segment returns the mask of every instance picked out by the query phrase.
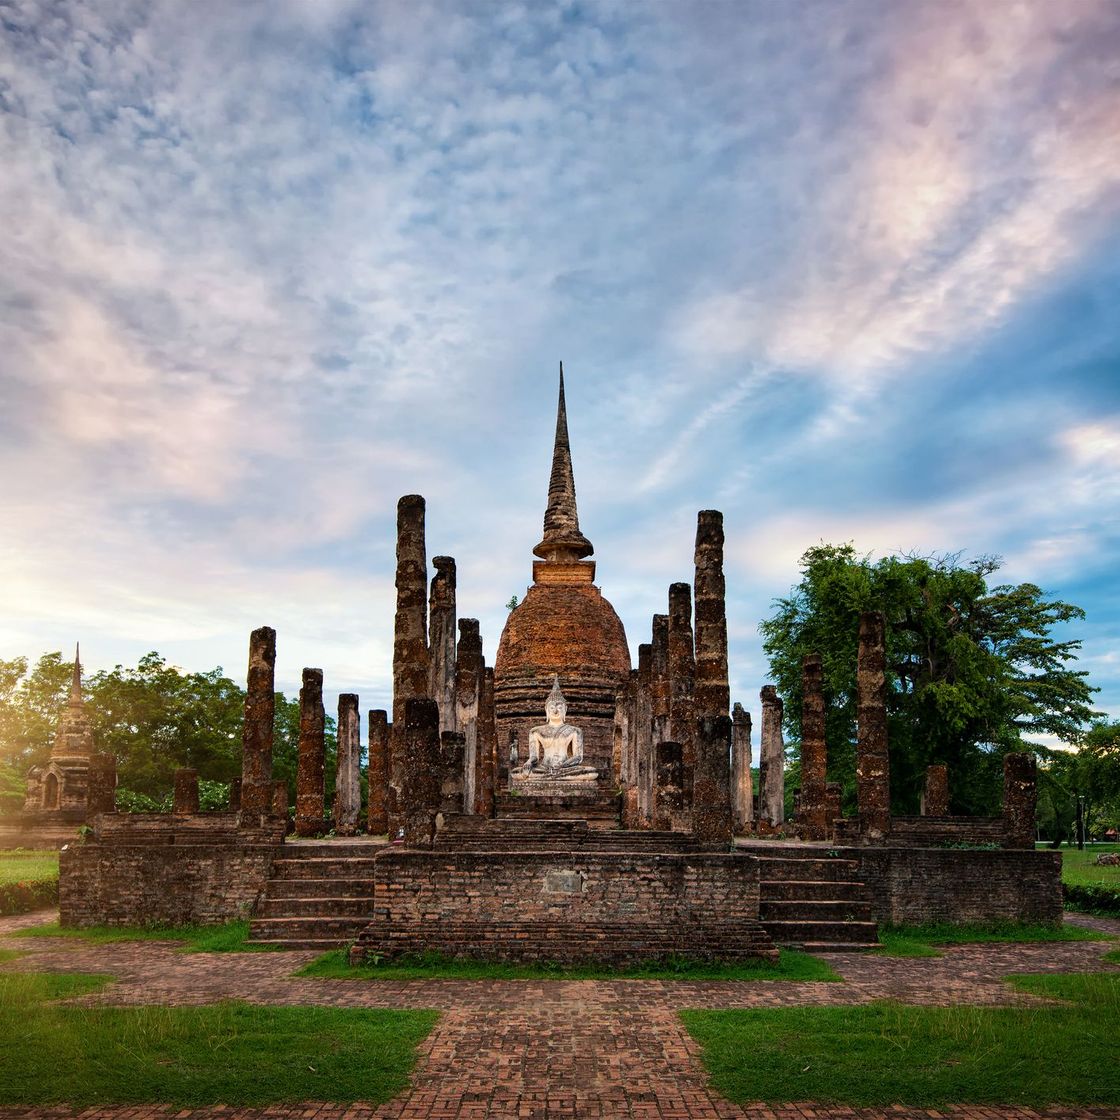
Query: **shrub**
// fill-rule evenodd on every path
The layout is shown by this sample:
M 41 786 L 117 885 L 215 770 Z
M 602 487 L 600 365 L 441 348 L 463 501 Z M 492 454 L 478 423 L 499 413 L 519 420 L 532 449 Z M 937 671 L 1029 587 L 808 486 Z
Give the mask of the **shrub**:
M 1066 907 L 1070 909 L 1106 914 L 1120 914 L 1120 890 L 1108 886 L 1076 884 L 1063 884 Z

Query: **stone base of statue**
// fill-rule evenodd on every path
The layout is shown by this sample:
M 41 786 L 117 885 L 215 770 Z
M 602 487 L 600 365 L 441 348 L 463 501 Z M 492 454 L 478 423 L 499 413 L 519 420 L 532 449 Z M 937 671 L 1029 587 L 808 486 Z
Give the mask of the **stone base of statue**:
M 522 796 L 533 797 L 560 797 L 595 798 L 599 792 L 598 772 L 593 767 L 583 766 L 553 768 L 541 765 L 533 766 L 525 765 L 510 773 L 510 790 Z

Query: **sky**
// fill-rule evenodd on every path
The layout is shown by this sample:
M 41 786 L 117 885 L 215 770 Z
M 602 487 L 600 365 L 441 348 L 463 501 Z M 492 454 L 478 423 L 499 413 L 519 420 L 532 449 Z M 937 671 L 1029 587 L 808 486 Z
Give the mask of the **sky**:
M 491 665 L 511 595 L 524 596 L 546 501 L 559 361 L 563 360 L 581 528 L 596 546 L 597 581 L 622 618 L 635 655 L 674 580 L 691 580 L 696 510 L 725 513 L 732 695 L 757 716 L 767 667 L 756 626 L 797 581 L 800 554 L 823 539 L 878 556 L 895 551 L 1003 556 L 1006 581 L 1030 581 L 1088 612 L 1061 635 L 1078 639 L 1101 711 L 1120 719 L 1120 11 L 1117 0 L 507 2 L 0 0 L 0 659 L 81 646 L 87 672 L 132 663 L 152 649 L 191 672 L 217 666 L 243 681 L 251 628 L 278 629 L 277 687 L 294 695 L 304 665 L 324 668 L 326 693 L 359 692 L 363 709 L 390 701 L 396 499 L 409 492 L 427 497 L 427 552 L 457 557 L 460 617 L 478 617 Z

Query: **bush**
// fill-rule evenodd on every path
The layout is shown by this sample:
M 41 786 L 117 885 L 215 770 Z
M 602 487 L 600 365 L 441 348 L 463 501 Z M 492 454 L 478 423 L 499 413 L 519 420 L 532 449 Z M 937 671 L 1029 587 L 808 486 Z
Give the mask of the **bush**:
M 5 916 L 25 913 L 53 905 L 58 903 L 58 878 L 39 879 L 4 883 L 0 883 L 0 916 Z
M 1075 884 L 1063 884 L 1065 905 L 1070 909 L 1102 914 L 1120 914 L 1120 890 L 1108 886 Z

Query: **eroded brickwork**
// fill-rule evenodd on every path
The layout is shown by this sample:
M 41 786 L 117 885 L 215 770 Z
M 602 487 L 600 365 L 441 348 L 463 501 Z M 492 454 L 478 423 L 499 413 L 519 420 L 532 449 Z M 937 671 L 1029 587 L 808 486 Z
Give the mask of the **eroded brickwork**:
M 300 729 L 298 751 L 295 831 L 302 836 L 316 836 L 325 831 L 325 797 L 324 774 L 325 736 L 325 712 L 322 695 L 323 675 L 321 668 L 304 668 L 300 693 Z
M 760 738 L 760 818 L 775 828 L 783 824 L 785 819 L 784 762 L 784 744 L 782 728 L 783 712 L 783 703 L 774 686 L 768 685 L 759 690 L 762 709 L 762 722 Z
M 669 592 L 668 662 L 670 717 L 670 737 L 683 747 L 687 781 L 695 761 L 694 742 L 695 707 L 694 698 L 696 665 L 693 640 L 691 590 L 690 584 L 680 582 L 670 585 Z
M 949 811 L 948 768 L 943 764 L 935 764 L 927 767 L 921 801 L 920 811 L 922 816 L 939 817 L 948 817 Z
M 802 839 L 822 840 L 827 838 L 828 805 L 826 783 L 827 750 L 825 735 L 825 703 L 823 689 L 823 670 L 820 654 L 811 653 L 803 657 L 802 672 L 803 703 L 802 712 L 801 777 L 798 825 Z
M 409 848 L 430 846 L 435 836 L 437 815 L 440 809 L 442 776 L 438 705 L 432 699 L 422 697 L 408 700 L 405 706 L 401 738 L 404 748 L 403 802 L 405 810 L 404 825 L 404 841 Z
M 1006 754 L 1004 762 L 1003 816 L 1006 832 L 1005 845 L 1009 848 L 1033 849 L 1036 831 L 1037 763 L 1034 755 L 1023 752 Z
M 752 827 L 754 818 L 751 731 L 752 733 L 751 715 L 737 702 L 732 711 L 733 738 L 732 749 L 733 826 L 737 833 L 746 832 Z
M 427 694 L 438 703 L 440 713 L 440 731 L 464 730 L 457 722 L 455 700 L 456 652 L 456 565 L 453 557 L 437 556 L 431 560 L 436 571 L 430 585 L 428 624 L 429 630 L 429 681 Z
M 464 752 L 466 812 L 474 812 L 478 786 L 479 754 L 479 718 L 484 669 L 483 646 L 477 619 L 460 619 L 459 624 L 459 635 L 454 683 L 456 710 L 454 725 L 464 736 Z
M 374 836 L 388 831 L 387 806 L 388 756 L 389 728 L 388 723 L 388 713 L 384 710 L 371 710 L 368 714 L 368 803 L 367 830 Z
M 199 810 L 199 779 L 197 770 L 186 768 L 180 768 L 175 771 L 173 783 L 173 812 L 177 815 L 190 815 L 197 814 Z
M 655 746 L 656 776 L 654 800 L 653 827 L 660 831 L 668 831 L 680 824 L 682 817 L 687 819 L 688 795 L 685 785 L 685 771 L 682 745 L 671 741 L 664 741 Z
M 494 669 L 484 666 L 478 713 L 477 758 L 474 813 L 487 817 L 494 816 L 499 761 L 494 686 Z
M 361 809 L 360 780 L 360 730 L 359 697 L 355 694 L 344 693 L 339 695 L 338 708 L 335 790 L 332 808 L 332 818 L 335 832 L 342 837 L 356 835 Z
M 240 808 L 248 816 L 271 813 L 272 798 L 271 779 L 275 708 L 275 691 L 276 631 L 270 627 L 262 627 L 253 631 L 250 637 L 247 689 L 244 705 L 241 794 Z
M 861 612 L 857 661 L 857 750 L 856 767 L 857 793 L 861 835 L 869 841 L 881 841 L 890 831 L 890 786 L 885 666 L 886 662 L 885 635 L 885 619 L 880 611 Z
M 698 843 L 704 848 L 712 850 L 725 850 L 730 846 L 732 835 L 732 808 L 730 758 L 732 742 L 732 723 L 730 717 L 725 715 L 701 715 L 696 721 L 695 744 L 695 761 L 692 803 L 693 831 Z
M 702 510 L 698 514 L 695 548 L 695 676 L 694 709 L 697 716 L 728 716 L 730 706 L 725 591 L 723 514 L 715 510 Z

